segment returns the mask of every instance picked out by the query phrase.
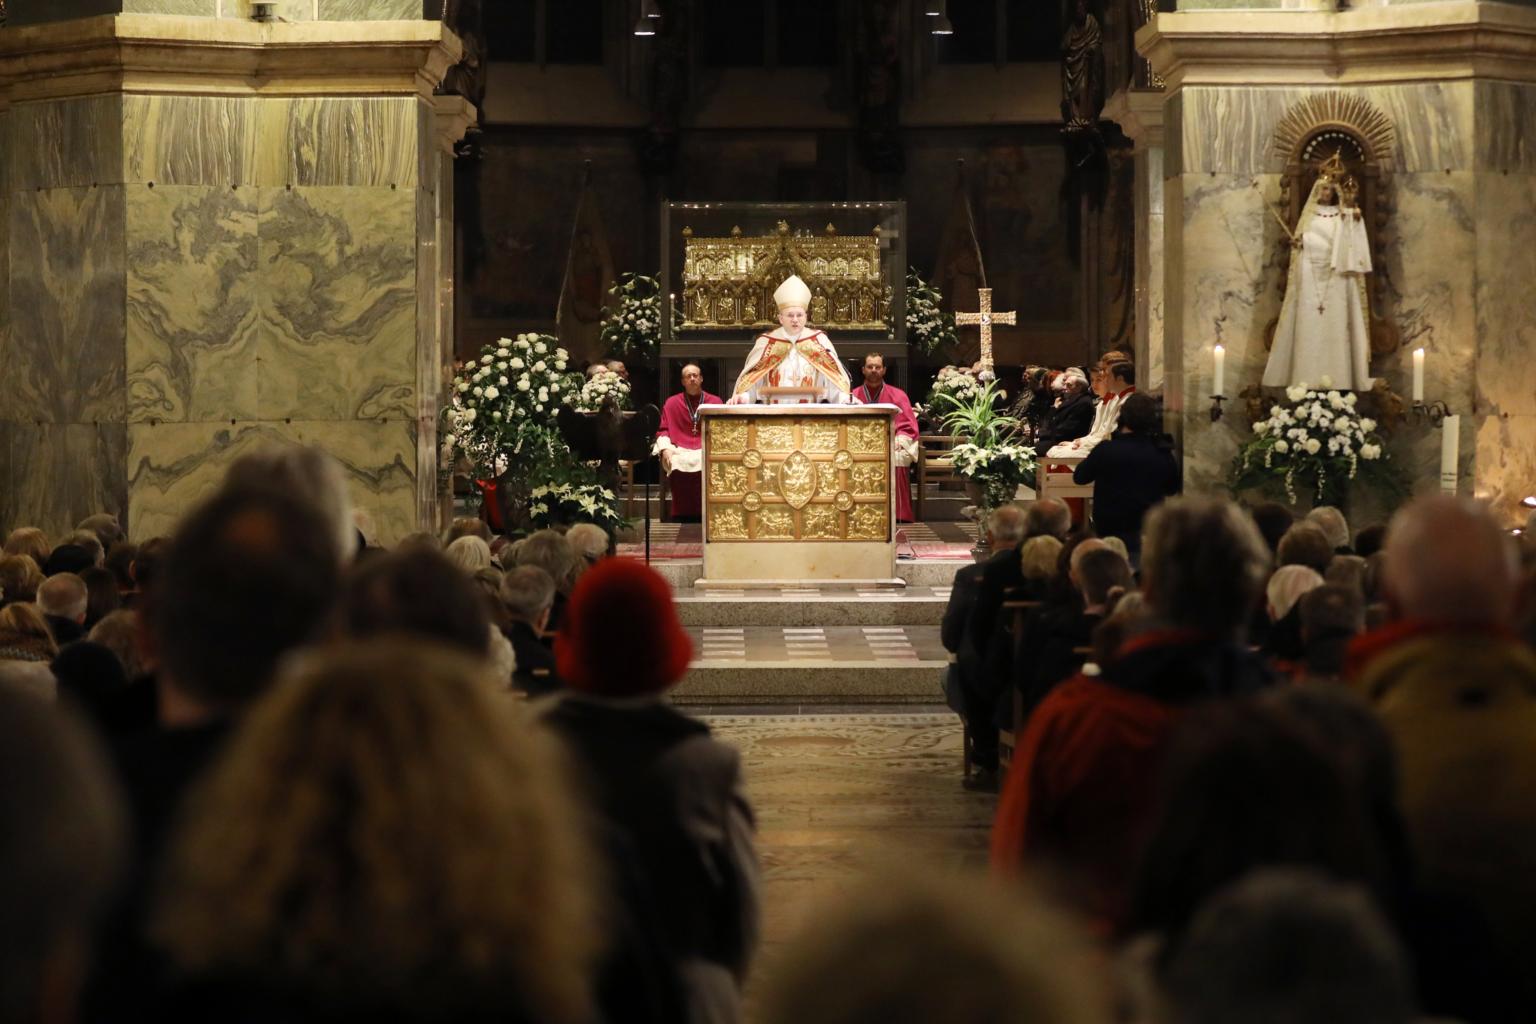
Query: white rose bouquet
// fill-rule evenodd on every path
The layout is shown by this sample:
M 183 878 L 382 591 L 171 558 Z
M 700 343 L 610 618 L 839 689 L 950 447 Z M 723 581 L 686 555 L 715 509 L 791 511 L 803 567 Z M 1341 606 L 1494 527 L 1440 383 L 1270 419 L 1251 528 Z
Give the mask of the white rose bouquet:
M 568 370 L 568 353 L 547 335 L 523 334 L 514 339 L 501 339 L 482 348 L 481 355 L 467 361 L 455 375 L 445 420 L 458 448 L 473 462 L 479 475 L 491 479 L 510 468 L 532 468 L 570 456 L 555 427 L 555 414 L 560 406 L 573 403 L 579 393 L 580 375 Z
M 948 407 L 954 404 L 974 401 L 982 392 L 985 387 L 977 378 L 970 368 L 964 368 L 951 365 L 940 369 L 931 389 L 923 405 L 941 413 Z
M 1232 489 L 1273 488 L 1278 482 L 1292 505 L 1297 502 L 1299 484 L 1311 492 L 1317 504 L 1343 505 L 1349 484 L 1361 475 L 1399 490 L 1401 486 L 1374 420 L 1359 413 L 1357 393 L 1336 391 L 1325 377 L 1317 389 L 1304 384 L 1287 389 L 1284 401 L 1272 404 L 1267 417 L 1252 424 L 1252 437 L 1243 444 L 1233 463 Z
M 610 357 L 633 360 L 652 366 L 660 343 L 663 322 L 660 285 L 657 278 L 626 272 L 608 292 L 617 302 L 616 307 L 603 309 L 604 318 L 599 335 Z
M 909 268 L 907 275 L 905 316 L 907 343 L 924 354 L 930 354 L 956 342 L 955 315 L 941 308 L 943 296 L 938 288 L 924 281 L 915 268 Z
M 609 405 L 622 409 L 629 408 L 631 391 L 629 383 L 616 372 L 602 368 L 587 378 L 573 404 L 574 408 L 582 412 L 596 412 Z

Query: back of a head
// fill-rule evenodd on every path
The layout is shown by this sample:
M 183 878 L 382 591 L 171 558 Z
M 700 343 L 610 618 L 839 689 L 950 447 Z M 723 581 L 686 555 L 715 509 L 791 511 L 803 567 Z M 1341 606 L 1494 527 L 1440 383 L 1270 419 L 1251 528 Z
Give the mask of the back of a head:
M 1023 576 L 1026 581 L 1038 582 L 1049 581 L 1055 576 L 1063 545 L 1062 541 L 1052 535 L 1033 536 L 1024 542 L 1020 555 Z
M 131 609 L 120 609 L 107 615 L 91 629 L 87 637 L 89 641 L 109 650 L 121 661 L 126 678 L 131 681 L 144 675 L 146 671 L 140 641 L 140 627 L 138 613 Z
M 1293 609 L 1302 596 L 1312 590 L 1324 585 L 1323 577 L 1311 568 L 1299 565 L 1283 565 L 1272 574 L 1266 586 L 1266 598 L 1274 620 L 1285 618 Z
M 1134 386 L 1136 379 L 1134 364 L 1129 361 L 1118 361 L 1108 364 L 1107 368 L 1111 379 L 1119 384 L 1122 388 Z
M 1226 499 L 1186 496 L 1168 500 L 1151 511 L 1145 524 L 1142 560 L 1143 590 L 1154 615 L 1170 624 L 1222 635 L 1229 634 L 1246 623 L 1267 578 L 1270 555 L 1252 519 L 1233 503 Z
M 79 951 L 90 944 L 93 919 L 107 899 L 124 847 L 123 815 L 104 762 L 78 721 L 49 702 L 0 688 L 0 1024 L 23 1024 L 52 1018 L 44 1013 L 45 1000 L 60 1019 L 72 1019 L 72 1007 L 60 1004 L 60 991 L 42 992 L 47 982 L 71 977 Z
M 37 563 L 29 555 L 6 555 L 0 558 L 0 597 L 7 602 L 29 602 L 35 600 L 37 591 L 43 580 L 43 575 Z
M 1324 573 L 1335 554 L 1333 545 L 1321 527 L 1306 521 L 1295 525 L 1281 538 L 1276 553 L 1276 561 L 1279 566 L 1302 565 L 1310 568 L 1320 574 Z
M 1412 979 L 1406 954 L 1387 921 L 1363 890 L 1305 871 L 1272 870 L 1255 873 L 1217 894 L 1198 914 L 1183 942 L 1169 952 L 1162 980 L 1171 1024 L 1233 1024 L 1238 1021 L 1271 1024 L 1409 1024 L 1416 1019 Z
M 8 643 L 15 646 L 20 638 L 28 649 L 38 656 L 46 653 L 49 658 L 59 650 L 41 609 L 31 602 L 15 602 L 0 608 L 0 633 L 6 634 Z
M 360 639 L 390 635 L 402 635 L 437 641 L 474 656 L 485 656 L 491 623 L 479 586 L 442 554 L 421 548 L 380 555 L 355 568 L 347 577 L 343 607 L 344 628 L 347 634 Z
M 1026 512 L 1025 527 L 1025 537 L 1052 536 L 1063 541 L 1071 529 L 1072 518 L 1070 509 L 1065 502 L 1057 498 L 1044 498 L 1034 502 Z
M 89 593 L 83 578 L 73 573 L 61 573 L 49 577 L 39 586 L 36 601 L 39 609 L 43 614 L 80 622 L 86 614 L 89 598 Z
M 1266 544 L 1271 552 L 1276 552 L 1282 538 L 1295 524 L 1294 514 L 1287 506 L 1274 502 L 1267 502 L 1257 506 L 1250 513 Z
M 34 527 L 18 527 L 8 534 L 3 546 L 3 553 L 8 556 L 23 555 L 30 557 L 39 567 L 46 560 L 52 549 L 52 545 L 48 537 L 41 529 Z
M 1105 996 L 1109 984 L 1100 976 L 1091 949 L 1075 922 L 988 879 L 918 874 L 866 885 L 823 923 L 805 933 L 784 952 L 764 995 L 764 1024 L 1106 1024 L 1111 1018 Z
M 1077 562 L 1077 574 L 1085 602 L 1090 605 L 1102 605 L 1113 587 L 1130 588 L 1133 584 L 1131 570 L 1124 556 L 1108 546 L 1087 551 Z
M 489 545 L 479 537 L 470 535 L 458 538 L 450 543 L 444 551 L 447 561 L 464 572 L 471 574 L 481 569 L 491 566 L 493 562 L 492 555 Z
M 559 675 L 573 690 L 608 697 L 632 697 L 658 695 L 683 677 L 692 656 L 692 642 L 679 621 L 670 585 L 650 567 L 631 559 L 604 559 L 581 576 L 570 598 L 563 627 L 554 644 Z
M 492 532 L 488 524 L 482 519 L 478 517 L 458 517 L 453 520 L 450 526 L 445 539 L 445 544 L 450 544 L 462 537 L 469 536 L 478 537 L 489 545 L 492 539 Z
M 556 746 L 521 709 L 495 694 L 485 663 L 435 645 L 394 639 L 342 646 L 295 660 L 265 698 L 250 710 L 216 769 L 193 796 L 174 849 L 156 934 L 178 967 L 192 976 L 235 977 L 258 991 L 291 993 L 301 1005 L 325 1006 L 336 1019 L 443 1020 L 534 1020 L 568 1024 L 587 1019 L 589 946 L 598 926 L 592 918 L 594 881 L 565 767 Z
M 117 584 L 119 591 L 125 593 L 134 589 L 134 582 L 132 567 L 139 552 L 139 546 L 124 540 L 112 546 L 103 562 L 103 568 L 110 572 Z
M 1023 510 L 1016 504 L 1009 502 L 994 508 L 988 517 L 987 528 L 997 548 L 1016 546 L 1025 537 L 1026 523 L 1026 516 Z
M 594 562 L 606 556 L 609 550 L 611 539 L 608 533 L 602 527 L 592 523 L 577 523 L 566 532 L 566 539 L 576 553 L 590 562 Z
M 1350 546 L 1350 530 L 1347 520 L 1341 510 L 1333 506 L 1325 506 L 1314 507 L 1306 517 L 1305 521 L 1321 528 L 1335 550 L 1347 548 Z
M 338 593 L 340 568 L 335 538 L 326 519 L 312 504 L 270 488 L 225 487 L 185 519 L 156 567 L 154 582 L 144 609 L 159 663 L 179 690 L 214 707 L 236 707 L 262 691 L 283 654 L 316 638 L 327 622 Z
M 1363 528 L 1357 533 L 1353 546 L 1357 555 L 1368 559 L 1383 549 L 1388 528 L 1383 524 L 1374 524 Z
M 64 573 L 78 573 L 98 563 L 91 550 L 75 543 L 64 542 L 55 547 L 47 559 L 40 567 L 44 577 Z
M 555 593 L 554 581 L 544 569 L 531 565 L 522 565 L 514 568 L 503 575 L 500 587 L 500 597 L 509 614 L 514 620 L 530 624 L 536 623 L 542 614 L 551 608 Z
M 117 516 L 110 513 L 97 513 L 83 519 L 77 526 L 77 530 L 89 530 L 96 536 L 104 552 L 109 552 L 115 545 L 123 540 L 125 535 Z
M 575 551 L 563 535 L 551 529 L 537 531 L 521 541 L 517 546 L 513 557 L 517 565 L 535 565 L 545 570 L 555 582 L 557 591 L 569 592 L 580 572 L 580 560 Z
M 61 543 L 67 545 L 72 545 L 84 549 L 92 560 L 92 565 L 99 566 L 103 563 L 107 549 L 96 532 L 86 529 L 78 529 L 65 537 Z
M 1160 931 L 1176 939 L 1206 898 L 1255 868 L 1288 864 L 1315 866 L 1342 878 L 1380 884 L 1385 867 L 1382 851 L 1361 792 L 1337 755 L 1285 710 L 1253 700 L 1211 702 L 1187 713 L 1174 727 L 1158 782 L 1157 813 L 1141 863 L 1132 915 L 1137 930 Z
M 1351 586 L 1330 583 L 1311 589 L 1300 598 L 1300 620 L 1303 639 L 1308 640 L 1329 637 L 1348 637 L 1363 631 L 1365 618 L 1363 597 L 1357 589 Z
M 1365 592 L 1365 582 L 1367 566 L 1367 559 L 1354 554 L 1336 554 L 1330 563 L 1327 570 L 1323 575 L 1326 582 L 1351 587 L 1363 596 Z
M 96 567 L 85 571 L 79 575 L 86 587 L 87 597 L 86 626 L 91 626 L 121 606 L 121 597 L 114 574 L 106 568 Z
M 1117 427 L 1136 436 L 1153 437 L 1162 434 L 1162 422 L 1158 413 L 1156 400 L 1150 395 L 1142 392 L 1137 392 L 1129 396 L 1120 408 Z
M 1507 625 L 1514 614 L 1519 583 L 1519 564 L 1515 545 L 1484 506 L 1470 499 L 1440 495 L 1417 499 L 1395 515 L 1389 527 L 1383 578 L 1385 596 L 1403 618 L 1450 624 Z
M 323 530 L 333 546 L 338 564 L 345 564 L 355 556 L 358 545 L 352 502 L 341 465 L 335 458 L 317 448 L 306 446 L 286 445 L 243 454 L 231 464 L 225 478 L 226 488 L 258 487 L 281 490 L 309 504 L 323 520 Z

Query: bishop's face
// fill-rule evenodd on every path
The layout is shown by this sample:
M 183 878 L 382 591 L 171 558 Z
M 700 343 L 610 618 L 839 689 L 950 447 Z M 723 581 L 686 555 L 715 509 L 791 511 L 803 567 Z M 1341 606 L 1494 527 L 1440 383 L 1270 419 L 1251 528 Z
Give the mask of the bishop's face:
M 862 369 L 862 373 L 865 386 L 871 389 L 877 389 L 883 386 L 886 370 L 881 357 L 870 357 L 865 360 Z
M 690 364 L 684 367 L 682 373 L 682 382 L 684 391 L 688 397 L 695 398 L 699 396 L 702 390 L 702 374 L 699 367 Z
M 790 306 L 779 311 L 778 318 L 779 322 L 784 329 L 792 335 L 797 335 L 805 328 L 807 316 L 805 308 Z

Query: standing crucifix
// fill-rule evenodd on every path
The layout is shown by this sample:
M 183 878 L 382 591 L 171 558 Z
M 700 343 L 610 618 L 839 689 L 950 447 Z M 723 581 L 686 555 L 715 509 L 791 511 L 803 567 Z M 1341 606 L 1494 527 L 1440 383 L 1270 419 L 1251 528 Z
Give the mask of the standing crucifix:
M 1016 311 L 993 313 L 992 306 L 992 288 L 979 288 L 979 311 L 975 313 L 955 313 L 955 322 L 957 326 L 979 325 L 981 344 L 981 371 L 978 377 L 983 380 L 995 379 L 992 343 L 992 328 L 994 324 L 1016 325 Z

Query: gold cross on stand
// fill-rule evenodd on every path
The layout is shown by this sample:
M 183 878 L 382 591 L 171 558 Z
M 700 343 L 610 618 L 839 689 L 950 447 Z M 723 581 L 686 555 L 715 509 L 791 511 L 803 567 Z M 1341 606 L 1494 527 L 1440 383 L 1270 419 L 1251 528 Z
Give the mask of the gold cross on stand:
M 992 328 L 994 324 L 1016 325 L 1016 311 L 994 312 L 992 308 L 992 288 L 979 288 L 979 311 L 975 313 L 956 312 L 955 317 L 956 326 L 979 326 L 980 330 L 982 367 L 979 377 L 984 380 L 995 379 L 992 343 Z

